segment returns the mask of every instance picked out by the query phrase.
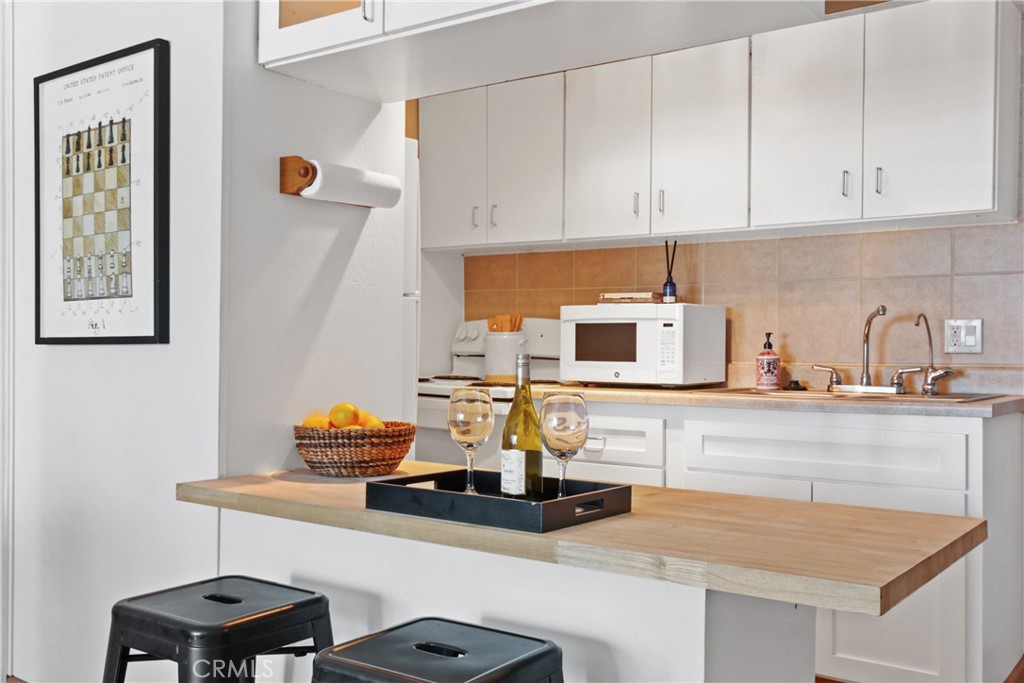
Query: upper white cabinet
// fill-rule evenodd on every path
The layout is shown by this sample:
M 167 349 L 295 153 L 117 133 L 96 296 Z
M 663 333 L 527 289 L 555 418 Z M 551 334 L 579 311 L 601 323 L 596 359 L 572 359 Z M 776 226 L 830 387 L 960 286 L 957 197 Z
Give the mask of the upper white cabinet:
M 420 104 L 421 156 L 421 241 L 424 248 L 549 241 L 562 239 L 562 201 L 564 76 L 560 73 L 426 98 Z
M 751 225 L 760 226 L 936 216 L 978 212 L 986 220 L 1014 220 L 1017 209 L 1016 167 L 1020 61 L 1020 14 L 1009 2 L 930 2 L 912 4 L 752 37 Z
M 651 78 L 651 57 L 644 57 L 566 72 L 565 132 L 565 238 L 572 239 L 648 234 L 650 230 Z
M 385 4 L 384 24 L 386 33 L 401 31 L 434 23 L 440 21 L 491 9 L 498 6 L 510 4 L 510 0 L 382 0 Z
M 851 220 L 861 218 L 862 109 L 863 93 L 864 17 L 858 15 L 816 24 L 756 35 L 752 37 L 751 78 L 751 222 L 754 226 Z
M 344 9 L 322 17 L 285 26 L 281 25 L 281 2 L 277 0 L 259 0 L 259 17 L 258 62 L 265 63 L 284 58 L 290 58 L 333 45 L 343 45 L 384 35 L 384 0 L 355 0 L 339 3 Z
M 997 5 L 992 2 L 929 2 L 865 15 L 864 142 L 864 218 L 877 218 L 995 209 L 998 48 Z M 1013 38 L 1019 46 L 1019 16 Z
M 650 215 L 650 232 L 657 234 L 747 227 L 748 221 L 749 40 L 744 38 L 695 48 L 656 55 L 653 60 L 651 168 L 652 184 Z

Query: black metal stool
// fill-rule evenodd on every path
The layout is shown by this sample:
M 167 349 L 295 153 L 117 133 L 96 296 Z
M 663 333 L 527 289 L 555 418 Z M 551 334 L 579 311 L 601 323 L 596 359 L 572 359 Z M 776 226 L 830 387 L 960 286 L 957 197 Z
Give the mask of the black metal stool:
M 314 661 L 312 683 L 386 683 L 416 681 L 442 683 L 563 683 L 562 650 L 554 642 L 440 618 L 421 618 L 320 651 Z
M 301 655 L 318 652 L 333 643 L 327 598 L 319 593 L 243 576 L 224 576 L 121 600 L 114 605 L 103 679 L 103 683 L 124 683 L 128 661 L 161 659 L 177 661 L 179 682 L 252 681 L 255 675 L 255 656 L 265 654 L 290 654 Z M 313 645 L 297 646 L 293 644 L 312 637 Z M 146 654 L 129 654 L 132 648 Z

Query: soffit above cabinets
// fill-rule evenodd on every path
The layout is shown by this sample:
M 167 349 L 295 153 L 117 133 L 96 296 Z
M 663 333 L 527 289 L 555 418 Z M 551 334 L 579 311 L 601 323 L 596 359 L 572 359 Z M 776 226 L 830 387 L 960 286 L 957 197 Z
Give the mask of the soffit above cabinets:
M 392 102 L 701 45 L 822 20 L 825 16 L 823 0 L 537 0 L 507 5 L 489 12 L 349 43 L 313 47 L 299 55 L 279 58 L 264 63 L 272 70 L 371 101 Z

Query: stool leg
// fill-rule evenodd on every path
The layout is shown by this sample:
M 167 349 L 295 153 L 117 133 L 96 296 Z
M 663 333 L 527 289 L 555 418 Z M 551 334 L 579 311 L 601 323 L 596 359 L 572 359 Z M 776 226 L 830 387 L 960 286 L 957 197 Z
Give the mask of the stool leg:
M 120 630 L 112 623 L 110 631 L 102 681 L 106 683 L 124 683 L 126 675 L 127 659 L 130 649 L 120 645 Z
M 319 652 L 333 645 L 333 634 L 329 615 L 325 615 L 312 621 L 314 645 L 318 653 Z

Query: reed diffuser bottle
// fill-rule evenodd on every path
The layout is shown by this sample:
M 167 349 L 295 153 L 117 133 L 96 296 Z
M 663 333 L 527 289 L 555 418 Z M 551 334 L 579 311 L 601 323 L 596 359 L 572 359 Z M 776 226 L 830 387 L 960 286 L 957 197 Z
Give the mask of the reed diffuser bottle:
M 676 252 L 677 241 L 674 240 L 670 258 L 667 239 L 665 242 L 665 251 L 667 275 L 666 281 L 663 285 L 662 297 L 662 303 L 676 303 L 676 284 L 673 279 L 672 274 Z

